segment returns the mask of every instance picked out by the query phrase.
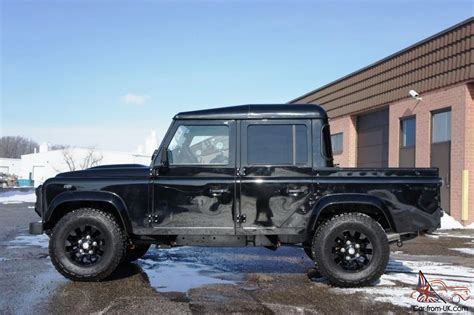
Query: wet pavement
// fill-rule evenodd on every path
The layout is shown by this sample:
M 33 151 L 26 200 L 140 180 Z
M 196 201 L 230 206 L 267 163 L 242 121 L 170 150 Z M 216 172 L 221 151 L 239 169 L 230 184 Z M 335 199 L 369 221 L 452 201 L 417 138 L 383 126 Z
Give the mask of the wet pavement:
M 341 289 L 329 286 L 323 278 L 312 278 L 312 263 L 300 248 L 284 247 L 274 251 L 263 248 L 209 248 L 183 247 L 167 249 L 152 248 L 139 262 L 124 265 L 105 281 L 98 283 L 80 283 L 67 280 L 57 273 L 50 263 L 47 247 L 48 238 L 44 236 L 31 236 L 27 234 L 28 222 L 39 219 L 32 209 L 33 203 L 0 203 L 0 314 L 93 313 L 98 314 L 133 313 L 221 313 L 225 312 L 297 314 L 312 313 L 405 313 L 415 306 L 421 307 L 427 305 L 416 301 L 416 287 L 420 269 L 429 281 L 442 280 L 450 287 L 468 287 L 474 295 L 474 230 L 441 231 L 405 243 L 401 249 L 393 245 L 389 266 L 379 282 L 368 288 Z M 437 291 L 445 298 L 447 303 L 435 303 L 430 305 L 447 305 L 469 312 L 474 310 L 474 296 L 466 300 L 454 301 L 447 300 L 452 294 L 441 289 Z

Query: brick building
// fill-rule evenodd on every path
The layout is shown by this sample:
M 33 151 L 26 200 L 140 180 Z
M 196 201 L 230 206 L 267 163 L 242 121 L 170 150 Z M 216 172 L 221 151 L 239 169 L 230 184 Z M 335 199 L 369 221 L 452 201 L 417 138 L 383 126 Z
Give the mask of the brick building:
M 349 167 L 438 167 L 445 184 L 442 188 L 442 204 L 445 211 L 464 224 L 474 223 L 474 54 L 473 49 L 474 17 L 460 23 L 366 67 L 310 92 L 291 101 L 290 103 L 314 103 L 322 105 L 329 113 L 335 163 Z M 418 92 L 421 99 L 417 99 L 409 95 L 410 89 Z

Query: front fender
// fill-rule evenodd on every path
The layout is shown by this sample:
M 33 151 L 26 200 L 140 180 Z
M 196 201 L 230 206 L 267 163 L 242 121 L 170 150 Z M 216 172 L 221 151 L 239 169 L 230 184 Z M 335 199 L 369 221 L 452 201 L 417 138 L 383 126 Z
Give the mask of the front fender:
M 312 215 L 310 223 L 308 227 L 311 232 L 315 230 L 317 221 L 321 214 L 328 206 L 337 205 L 346 205 L 350 204 L 355 205 L 359 204 L 364 205 L 370 205 L 378 209 L 383 215 L 390 226 L 391 230 L 396 230 L 393 218 L 390 211 L 382 200 L 376 196 L 364 194 L 334 194 L 332 195 L 324 196 L 316 203 L 312 211 Z
M 119 216 L 122 222 L 126 232 L 131 232 L 132 230 L 131 224 L 126 205 L 125 204 L 121 197 L 111 192 L 97 191 L 66 191 L 56 196 L 51 202 L 44 216 L 44 222 L 48 222 L 51 218 L 54 212 L 61 206 L 67 203 L 74 202 L 104 202 L 111 205 L 116 209 Z

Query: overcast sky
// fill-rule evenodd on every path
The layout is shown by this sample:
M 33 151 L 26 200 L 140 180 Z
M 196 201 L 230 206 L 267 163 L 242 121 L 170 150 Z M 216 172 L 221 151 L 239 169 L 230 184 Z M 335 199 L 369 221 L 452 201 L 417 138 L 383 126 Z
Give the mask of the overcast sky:
M 337 4 L 332 1 L 63 1 L 1 1 L 1 72 L 0 135 L 23 135 L 36 141 L 133 151 L 153 128 L 161 135 L 165 132 L 174 114 L 180 111 L 249 103 L 267 103 L 286 102 L 300 95 L 378 60 L 474 15 L 472 1 L 341 1 Z

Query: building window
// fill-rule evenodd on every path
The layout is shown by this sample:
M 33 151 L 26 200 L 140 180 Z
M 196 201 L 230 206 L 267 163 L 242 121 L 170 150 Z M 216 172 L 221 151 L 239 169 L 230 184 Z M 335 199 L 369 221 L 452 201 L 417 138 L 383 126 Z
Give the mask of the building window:
M 411 147 L 415 146 L 416 142 L 416 121 L 415 117 L 410 117 L 412 118 L 406 118 L 401 120 L 401 147 Z
M 250 165 L 297 165 L 306 164 L 308 159 L 307 130 L 306 125 L 281 125 L 263 124 L 261 125 L 249 125 L 247 131 L 247 163 Z
M 339 133 L 331 135 L 331 141 L 333 154 L 342 154 L 343 150 L 343 133 Z
M 449 110 L 447 111 L 433 113 L 432 120 L 432 143 L 447 142 L 451 140 L 451 111 Z

